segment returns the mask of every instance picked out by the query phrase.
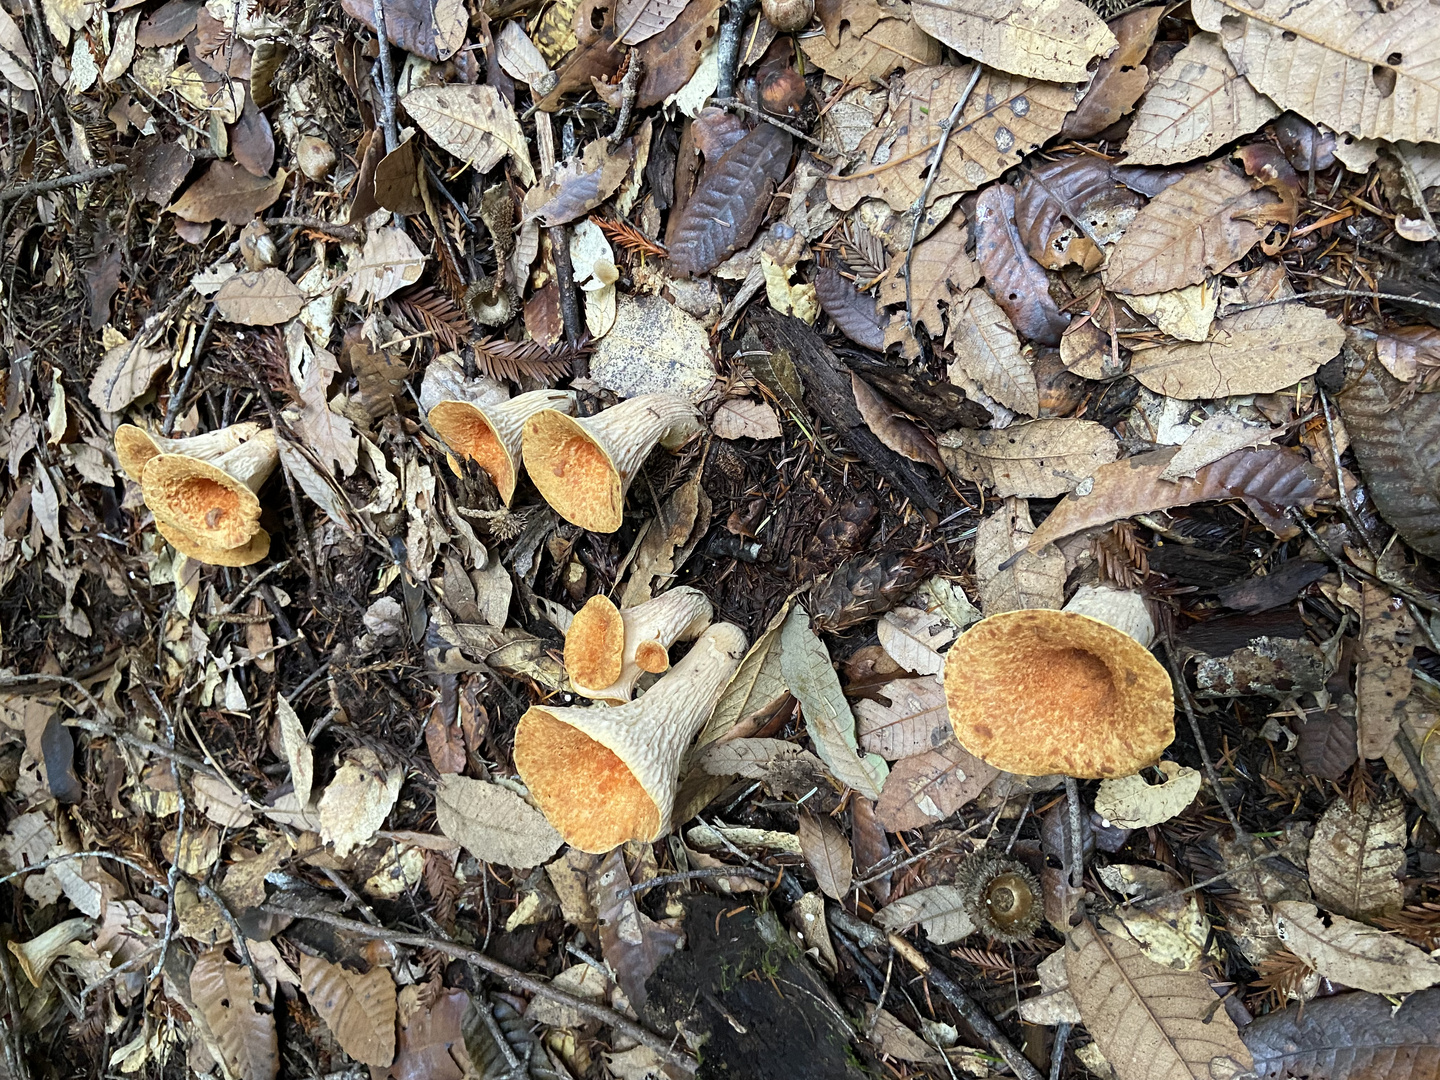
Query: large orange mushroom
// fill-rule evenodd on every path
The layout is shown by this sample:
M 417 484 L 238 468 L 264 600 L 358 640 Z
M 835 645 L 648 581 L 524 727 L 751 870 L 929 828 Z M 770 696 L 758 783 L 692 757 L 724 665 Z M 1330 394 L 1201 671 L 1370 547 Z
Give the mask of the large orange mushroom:
M 260 506 L 257 493 L 279 463 L 274 431 L 266 429 L 210 463 L 182 454 L 162 453 L 145 464 L 141 480 L 142 495 L 157 521 L 186 536 L 200 546 L 218 549 L 235 549 L 249 544 L 259 531 Z
M 656 444 L 675 450 L 699 430 L 699 412 L 689 400 L 679 395 L 662 393 L 636 396 L 592 417 L 576 419 L 556 409 L 542 409 L 525 421 L 522 443 L 527 470 L 546 502 L 569 522 L 589 531 L 608 533 L 618 530 L 622 522 L 624 497 L 631 481 Z
M 1174 737 L 1174 698 L 1170 676 L 1145 645 L 1117 627 L 1077 610 L 1028 609 L 995 614 L 970 627 L 951 648 L 945 660 L 944 679 L 949 716 L 958 741 L 971 753 L 999 769 L 1022 775 L 1062 774 L 1079 780 L 1128 776 L 1155 762 Z M 1087 594 L 1079 607 L 1100 608 L 1095 595 Z
M 188 437 L 175 438 L 153 435 L 136 425 L 124 424 L 117 429 L 114 438 L 118 460 L 127 475 L 136 482 L 142 481 L 144 467 L 154 458 L 162 454 L 178 454 L 204 461 L 213 461 L 236 448 L 259 433 L 260 425 L 251 421 Z
M 669 832 L 682 755 L 711 713 L 746 649 L 746 635 L 732 623 L 710 625 L 688 653 L 643 696 L 621 705 L 584 708 L 533 706 L 522 716 L 515 735 L 514 758 L 518 772 L 542 812 L 565 841 L 585 852 L 604 853 L 629 840 L 652 842 Z
M 522 431 L 525 420 L 544 408 L 568 414 L 574 410 L 574 392 L 548 389 L 522 394 L 508 401 L 482 406 L 466 401 L 449 399 L 438 402 L 430 409 L 427 420 L 455 454 L 472 459 L 489 475 L 506 506 L 510 504 L 517 482 L 522 456 Z

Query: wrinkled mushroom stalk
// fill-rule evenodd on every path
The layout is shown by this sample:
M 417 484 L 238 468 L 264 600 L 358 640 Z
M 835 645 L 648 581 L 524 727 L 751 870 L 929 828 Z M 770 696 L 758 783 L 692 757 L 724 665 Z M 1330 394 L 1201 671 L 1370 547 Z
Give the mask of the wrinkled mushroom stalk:
M 699 412 L 688 399 L 674 394 L 648 394 L 629 399 L 593 417 L 575 419 L 555 409 L 540 410 L 524 422 L 523 454 L 530 476 L 549 505 L 571 523 L 589 531 L 611 533 L 622 525 L 624 496 L 632 479 L 656 444 L 676 450 L 699 429 Z
M 220 549 L 239 548 L 249 543 L 259 531 L 260 504 L 256 494 L 279 464 L 274 430 L 266 430 L 210 463 L 179 454 L 161 454 L 147 463 L 142 476 L 142 493 L 156 520 L 185 533 L 197 544 Z
M 574 690 L 587 698 L 619 703 L 629 701 L 642 674 L 665 672 L 669 666 L 668 649 L 677 641 L 695 639 L 710 623 L 713 617 L 712 603 L 698 590 L 679 586 L 636 607 L 620 610 L 604 595 L 593 596 L 573 619 L 566 635 L 564 661 Z
M 573 412 L 575 404 L 574 392 L 546 389 L 523 394 L 505 402 L 483 406 L 460 400 L 442 400 L 432 407 L 428 414 L 429 423 L 455 454 L 472 460 L 491 477 L 506 507 L 511 504 L 522 459 L 522 437 L 524 423 L 530 416 L 543 409 L 552 409 L 567 414 Z
M 34 987 L 39 987 L 45 974 L 56 959 L 63 955 L 68 946 L 86 937 L 92 931 L 92 923 L 87 918 L 74 918 L 60 923 L 38 936 L 25 943 L 10 941 L 8 947 L 15 955 L 24 973 Z
M 710 626 L 686 655 L 642 697 L 616 707 L 565 708 L 531 707 L 521 718 L 515 737 L 514 758 L 519 774 L 545 816 L 567 842 L 585 852 L 604 853 L 631 839 L 649 843 L 669 833 L 682 754 L 709 716 L 747 648 L 745 634 L 733 624 L 721 623 Z
M 203 461 L 214 461 L 257 435 L 261 429 L 259 423 L 245 422 L 190 437 L 170 438 L 150 434 L 138 426 L 126 424 L 117 429 L 114 438 L 117 457 L 123 469 L 133 481 L 142 481 L 144 466 L 160 454 L 177 454 Z

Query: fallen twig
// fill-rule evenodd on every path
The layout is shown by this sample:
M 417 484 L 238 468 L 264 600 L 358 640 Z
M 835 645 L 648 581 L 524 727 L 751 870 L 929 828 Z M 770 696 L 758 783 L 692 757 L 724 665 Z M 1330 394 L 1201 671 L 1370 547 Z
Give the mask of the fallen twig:
M 18 199 L 78 185 L 118 174 L 128 170 L 128 164 L 116 163 L 62 176 L 48 180 L 36 181 L 0 190 L 0 205 L 12 199 Z
M 375 23 L 381 76 L 381 123 L 387 154 L 393 152 L 399 145 L 398 128 L 396 118 L 396 95 L 395 80 L 386 27 L 386 18 L 383 0 L 373 0 L 373 18 Z

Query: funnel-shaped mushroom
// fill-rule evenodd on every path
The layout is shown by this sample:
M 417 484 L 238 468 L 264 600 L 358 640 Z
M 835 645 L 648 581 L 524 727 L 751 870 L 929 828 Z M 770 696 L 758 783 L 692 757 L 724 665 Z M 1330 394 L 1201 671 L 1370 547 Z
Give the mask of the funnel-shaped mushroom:
M 1021 775 L 1061 774 L 1082 779 L 1128 776 L 1156 760 L 1174 738 L 1174 692 L 1166 670 L 1136 638 L 1080 611 L 1032 609 L 992 615 L 968 629 L 950 649 L 945 662 L 944 677 L 949 716 L 958 741 L 968 751 L 997 768 Z
M 576 615 L 566 633 L 564 657 L 566 671 L 576 691 L 586 697 L 615 702 L 629 701 L 641 674 L 664 672 L 669 666 L 668 648 L 675 642 L 697 637 L 713 618 L 713 606 L 703 594 L 693 588 L 678 587 L 635 607 L 620 610 L 604 595 L 593 596 Z
M 161 537 L 181 554 L 194 561 L 213 565 L 239 567 L 251 565 L 263 559 L 269 554 L 270 536 L 264 528 L 258 528 L 254 536 L 246 543 L 236 548 L 220 548 L 195 540 L 182 530 L 174 528 L 157 519 L 156 528 Z
M 522 455 L 522 431 L 525 420 L 544 408 L 567 414 L 575 408 L 573 392 L 546 389 L 522 394 L 508 401 L 481 407 L 467 401 L 443 400 L 434 405 L 428 413 L 428 421 L 453 452 L 476 462 L 492 479 L 505 505 L 510 505 L 516 484 Z
M 204 461 L 214 461 L 260 433 L 260 424 L 248 422 L 232 425 L 218 430 L 183 438 L 168 438 L 151 434 L 134 425 L 126 424 L 117 429 L 114 439 L 118 460 L 129 477 L 137 482 L 142 481 L 144 466 L 160 454 L 178 454 Z
M 24 944 L 12 940 L 7 943 L 10 950 L 16 957 L 24 973 L 34 987 L 39 987 L 48 969 L 70 944 L 80 940 L 90 933 L 92 925 L 87 918 L 74 918 L 62 922 Z
M 216 549 L 234 549 L 248 544 L 259 530 L 260 505 L 256 494 L 279 463 L 274 431 L 266 430 L 210 463 L 180 454 L 160 454 L 147 464 L 142 475 L 142 494 L 157 521 L 184 533 L 197 544 Z
M 682 753 L 709 716 L 747 648 L 744 633 L 733 624 L 721 623 L 710 626 L 686 655 L 642 697 L 616 707 L 567 708 L 531 707 L 521 718 L 515 737 L 514 758 L 518 771 L 545 816 L 567 842 L 585 852 L 604 853 L 629 840 L 654 841 L 669 831 Z
M 530 475 L 545 500 L 566 520 L 586 530 L 609 534 L 621 526 L 625 493 L 636 472 L 657 443 L 674 450 L 699 429 L 699 411 L 686 398 L 672 394 L 650 394 L 631 398 L 593 417 L 577 419 L 555 409 L 540 410 L 524 422 L 523 454 Z

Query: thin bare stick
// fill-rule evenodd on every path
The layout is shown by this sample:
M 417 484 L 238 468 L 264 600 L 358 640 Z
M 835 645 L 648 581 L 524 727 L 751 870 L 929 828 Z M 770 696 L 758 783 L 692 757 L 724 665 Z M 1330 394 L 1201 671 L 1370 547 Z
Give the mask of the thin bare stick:
M 128 164 L 113 164 L 94 168 L 48 180 L 36 181 L 2 190 L 0 190 L 0 205 L 10 200 L 24 198 L 90 182 L 127 171 Z
M 383 0 L 373 0 L 373 19 L 375 23 L 381 75 L 381 122 L 387 154 L 393 152 L 399 145 L 398 128 L 396 118 L 396 95 L 395 78 L 386 26 L 386 18 Z
M 1202 734 L 1183 670 L 1178 665 L 1173 637 L 1167 630 L 1165 651 L 1168 667 L 1188 721 L 1208 779 L 1218 802 L 1234 831 L 1237 841 L 1246 835 L 1233 811 L 1221 786 Z
M 1418 297 L 1379 291 L 1335 288 L 1335 289 L 1314 290 L 1285 297 L 1239 305 L 1227 306 L 1224 313 L 1228 315 L 1250 310 L 1310 300 L 1320 300 L 1346 298 L 1375 299 L 1404 302 L 1440 311 L 1440 302 L 1427 300 Z
M 91 857 L 106 859 L 123 864 L 155 883 L 163 884 L 165 879 L 154 874 L 138 863 L 126 857 L 101 850 L 88 850 L 57 855 L 46 859 L 0 877 L 0 886 L 29 873 L 43 870 L 51 865 L 75 859 Z
M 1080 801 L 1078 783 L 1074 777 L 1065 776 L 1065 784 L 1071 853 L 1070 863 L 1068 869 L 1071 887 L 1079 889 L 1082 884 L 1084 876 L 1084 859 L 1083 836 L 1080 813 Z

